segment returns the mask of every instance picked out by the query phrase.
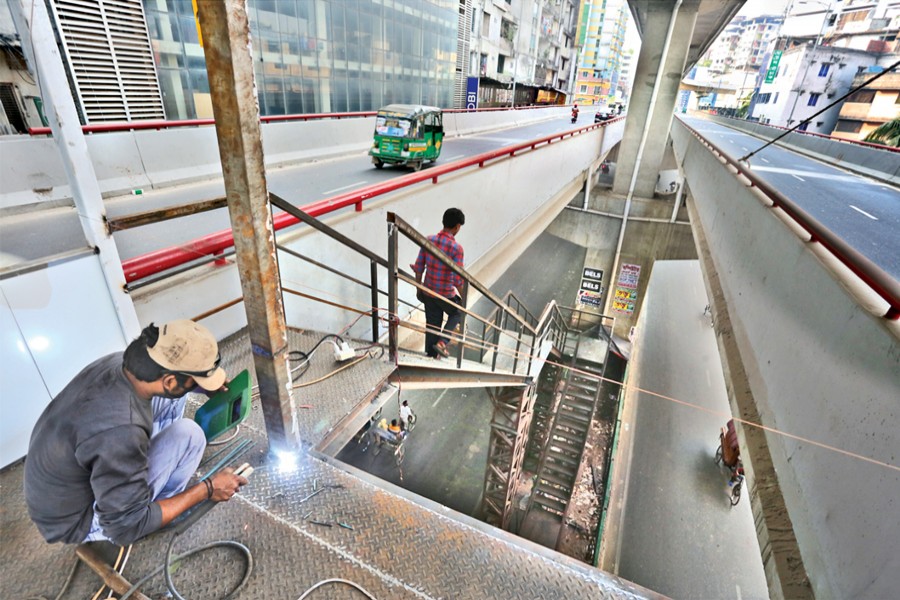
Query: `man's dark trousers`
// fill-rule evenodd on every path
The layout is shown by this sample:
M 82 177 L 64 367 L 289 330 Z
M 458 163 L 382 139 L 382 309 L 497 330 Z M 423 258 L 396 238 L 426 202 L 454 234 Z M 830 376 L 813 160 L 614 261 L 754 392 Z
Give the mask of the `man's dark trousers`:
M 430 357 L 440 356 L 433 347 L 440 341 L 444 341 L 445 345 L 449 343 L 449 336 L 441 334 L 442 330 L 448 333 L 453 332 L 460 323 L 462 314 L 459 308 L 461 304 L 461 299 L 458 295 L 451 299 L 447 298 L 439 298 L 428 295 L 423 300 L 427 327 L 425 339 L 425 352 Z M 448 317 L 445 325 L 442 327 L 443 319 L 445 312 Z

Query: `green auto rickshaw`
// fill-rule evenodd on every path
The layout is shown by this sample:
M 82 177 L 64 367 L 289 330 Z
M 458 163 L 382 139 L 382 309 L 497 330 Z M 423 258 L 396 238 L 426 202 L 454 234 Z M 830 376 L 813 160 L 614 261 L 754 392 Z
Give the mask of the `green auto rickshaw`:
M 368 151 L 376 168 L 381 169 L 385 163 L 407 165 L 417 172 L 425 161 L 432 163 L 436 161 L 440 154 L 444 134 L 441 108 L 418 105 L 392 104 L 377 110 L 373 147 Z

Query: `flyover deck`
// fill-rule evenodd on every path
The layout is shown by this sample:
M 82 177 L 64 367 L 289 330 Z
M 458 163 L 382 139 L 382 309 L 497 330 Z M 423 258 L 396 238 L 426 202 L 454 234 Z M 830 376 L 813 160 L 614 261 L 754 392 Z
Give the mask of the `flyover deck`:
M 345 578 L 360 584 L 377 598 L 616 598 L 657 597 L 654 593 L 486 525 L 314 452 L 303 453 L 294 471 L 281 472 L 275 460 L 265 453 L 265 437 L 261 412 L 256 406 L 240 434 L 258 443 L 245 458 L 256 467 L 250 484 L 232 501 L 215 508 L 175 544 L 176 554 L 214 540 L 231 539 L 247 545 L 254 554 L 254 571 L 240 598 L 297 598 L 309 587 L 326 578 Z M 0 596 L 10 598 L 56 595 L 75 560 L 71 547 L 45 544 L 28 518 L 21 490 L 23 468 L 21 462 L 0 473 L 3 500 L 0 523 L 3 539 L 0 560 L 5 567 Z M 301 390 L 297 403 L 312 407 L 298 409 L 302 439 L 313 444 L 382 383 L 392 366 L 372 358 Z M 239 560 L 227 551 L 213 550 L 184 562 L 173 578 L 183 596 L 195 599 L 222 597 L 235 583 L 243 572 Z M 134 582 L 161 564 L 169 534 L 157 534 L 137 544 L 123 574 Z M 231 374 L 249 365 L 251 359 L 246 336 L 237 336 L 223 343 L 223 361 Z M 89 598 L 99 586 L 99 578 L 85 568 L 77 570 L 66 597 Z M 318 380 L 336 368 L 328 348 L 324 345 L 313 357 L 310 368 L 298 382 Z M 338 584 L 320 592 L 326 598 L 358 598 L 360 593 Z M 292 331 L 291 348 L 310 349 L 317 337 Z M 156 577 L 142 588 L 152 598 L 165 593 L 161 577 Z M 300 501 L 319 486 L 342 485 L 328 489 L 305 502 Z M 330 523 L 331 527 L 314 524 L 311 520 Z

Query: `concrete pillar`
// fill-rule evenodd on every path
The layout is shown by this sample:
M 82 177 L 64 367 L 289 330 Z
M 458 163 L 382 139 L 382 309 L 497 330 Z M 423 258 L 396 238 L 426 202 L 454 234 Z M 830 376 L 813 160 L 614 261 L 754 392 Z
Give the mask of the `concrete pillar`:
M 653 198 L 660 164 L 663 158 L 679 87 L 697 16 L 699 0 L 685 0 L 679 8 L 664 65 L 659 64 L 664 51 L 667 33 L 676 2 L 659 0 L 644 3 L 647 14 L 624 133 L 619 152 L 613 188 L 613 193 L 624 195 L 628 193 L 637 160 L 641 140 L 645 127 L 650 130 L 639 165 L 634 194 L 640 197 Z M 648 115 L 654 86 L 661 67 L 664 74 L 661 81 L 652 115 Z

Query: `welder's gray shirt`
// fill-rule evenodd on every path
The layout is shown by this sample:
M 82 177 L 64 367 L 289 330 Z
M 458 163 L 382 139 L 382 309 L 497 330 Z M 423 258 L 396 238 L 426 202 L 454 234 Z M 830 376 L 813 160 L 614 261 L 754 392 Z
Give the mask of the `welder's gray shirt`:
M 33 431 L 25 464 L 24 490 L 30 516 L 47 542 L 81 543 L 89 532 L 95 509 L 106 537 L 120 544 L 128 544 L 160 528 L 162 519 L 161 507 L 152 500 L 148 480 L 148 454 L 152 423 L 151 403 L 136 396 L 122 369 L 123 356 L 122 352 L 103 357 L 84 368 L 53 400 L 40 417 Z

